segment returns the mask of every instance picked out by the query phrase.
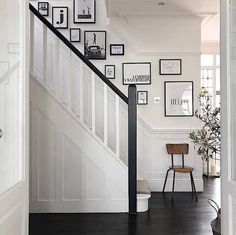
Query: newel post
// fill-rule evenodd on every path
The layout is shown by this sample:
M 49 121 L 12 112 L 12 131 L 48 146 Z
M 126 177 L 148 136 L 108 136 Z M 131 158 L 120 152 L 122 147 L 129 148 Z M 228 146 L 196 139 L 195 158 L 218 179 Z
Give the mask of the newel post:
M 129 85 L 128 92 L 128 165 L 129 187 L 129 214 L 136 214 L 137 212 L 137 89 L 135 85 Z

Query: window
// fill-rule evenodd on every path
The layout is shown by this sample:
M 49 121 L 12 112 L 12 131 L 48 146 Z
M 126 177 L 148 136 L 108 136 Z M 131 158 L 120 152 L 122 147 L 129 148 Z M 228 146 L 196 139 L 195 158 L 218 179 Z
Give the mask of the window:
M 210 99 L 211 104 L 215 107 L 220 107 L 220 56 L 217 54 L 212 55 L 208 54 L 203 54 L 201 57 L 201 87 L 207 91 L 207 95 Z

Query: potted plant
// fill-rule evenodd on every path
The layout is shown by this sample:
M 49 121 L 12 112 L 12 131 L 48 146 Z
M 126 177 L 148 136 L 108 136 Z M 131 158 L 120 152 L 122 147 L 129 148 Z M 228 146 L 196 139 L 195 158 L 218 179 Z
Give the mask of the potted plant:
M 189 137 L 192 141 L 194 144 L 195 148 L 197 148 L 197 152 L 202 158 L 205 161 L 209 164 L 209 163 L 210 159 L 215 158 L 217 157 L 215 156 L 220 154 L 220 108 L 215 108 L 211 105 L 210 100 L 205 89 L 202 89 L 201 93 L 199 95 L 198 100 L 202 111 L 196 110 L 195 115 L 195 117 L 199 119 L 202 123 L 202 128 L 195 131 L 193 131 L 189 133 Z M 209 169 L 209 165 L 207 167 L 207 172 Z

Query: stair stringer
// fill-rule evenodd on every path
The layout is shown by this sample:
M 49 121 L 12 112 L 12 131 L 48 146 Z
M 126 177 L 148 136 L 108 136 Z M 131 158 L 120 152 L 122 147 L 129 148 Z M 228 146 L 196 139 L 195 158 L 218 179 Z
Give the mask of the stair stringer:
M 58 213 L 75 212 L 79 213 L 88 212 L 128 212 L 128 169 L 125 164 L 90 131 L 75 117 L 60 102 L 31 75 L 30 84 L 31 129 L 32 144 L 31 159 L 32 164 L 31 179 L 31 190 L 30 211 L 36 213 Z M 39 164 L 41 155 L 39 143 L 39 134 L 47 138 L 47 134 L 43 133 L 43 129 L 39 130 L 39 119 L 36 115 L 43 115 L 44 119 L 53 124 L 52 126 L 55 127 L 55 138 L 57 149 L 55 150 L 56 176 L 53 182 L 56 185 L 49 185 L 51 178 L 42 183 L 39 174 Z M 66 181 L 70 181 L 70 188 L 76 191 L 76 186 L 79 180 L 80 189 L 77 190 L 77 198 L 65 196 L 68 192 L 64 193 L 68 185 L 63 185 L 65 180 L 63 161 L 67 161 L 72 156 L 62 157 L 62 145 L 65 138 L 74 145 L 74 152 L 80 156 L 80 168 L 78 172 L 78 177 L 71 179 L 66 179 Z M 46 197 L 42 189 L 50 187 L 51 192 L 54 187 L 56 192 L 52 192 L 52 197 Z M 102 182 L 102 185 L 92 185 L 91 178 L 95 182 Z M 50 173 L 50 166 L 47 166 Z M 69 175 L 70 170 L 66 169 Z

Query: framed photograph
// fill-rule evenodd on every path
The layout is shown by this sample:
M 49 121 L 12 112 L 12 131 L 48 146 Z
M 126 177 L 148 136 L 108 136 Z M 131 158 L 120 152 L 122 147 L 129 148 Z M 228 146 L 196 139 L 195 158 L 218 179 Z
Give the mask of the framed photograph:
M 38 9 L 39 13 L 43 16 L 49 16 L 49 2 L 38 2 Z
M 123 72 L 123 85 L 137 84 L 138 85 L 147 85 L 151 84 L 151 63 L 149 62 L 142 62 L 140 63 L 124 63 L 122 64 Z
M 67 29 L 68 27 L 68 7 L 52 7 L 52 25 L 57 29 Z
M 110 44 L 110 55 L 124 55 L 124 44 Z
M 81 29 L 79 28 L 70 28 L 70 42 L 80 42 L 81 40 Z
M 94 0 L 73 0 L 73 4 L 74 12 L 73 10 L 74 17 L 73 15 L 74 21 L 74 23 L 95 23 L 96 21 L 96 1 Z
M 140 105 L 147 105 L 148 103 L 148 92 L 146 91 L 138 91 L 137 94 L 137 104 Z
M 84 54 L 87 59 L 101 60 L 105 60 L 106 58 L 106 31 L 84 31 Z
M 115 79 L 115 65 L 105 65 L 105 77 L 108 79 Z
M 191 81 L 180 81 L 176 82 L 172 81 L 168 81 L 164 83 L 164 96 L 165 116 L 168 117 L 180 117 L 193 116 L 194 114 L 194 101 L 193 82 Z
M 162 75 L 181 75 L 182 73 L 182 60 L 180 59 L 160 59 L 159 62 L 159 74 Z

